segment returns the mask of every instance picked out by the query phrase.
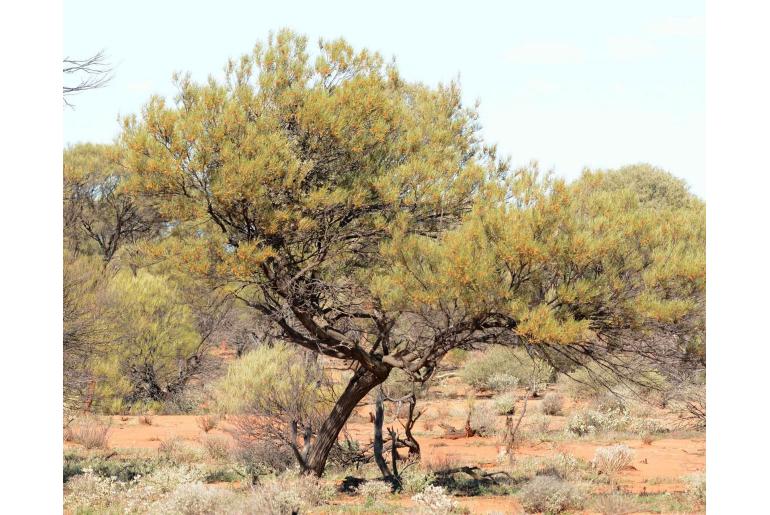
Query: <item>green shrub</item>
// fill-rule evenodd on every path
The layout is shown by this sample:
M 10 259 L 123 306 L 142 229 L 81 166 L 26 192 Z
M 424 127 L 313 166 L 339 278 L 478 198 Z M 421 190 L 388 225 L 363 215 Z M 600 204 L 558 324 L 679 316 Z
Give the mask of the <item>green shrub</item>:
M 514 378 L 520 386 L 529 387 L 533 381 L 537 385 L 543 385 L 550 381 L 553 371 L 552 367 L 539 358 L 533 358 L 528 355 L 525 349 L 496 346 L 490 346 L 486 351 L 467 360 L 461 372 L 462 379 L 467 384 L 476 388 L 494 389 L 503 386 L 509 390 Z
M 378 504 L 392 493 L 392 485 L 384 481 L 376 480 L 367 481 L 361 485 L 356 489 L 357 494 L 363 497 L 365 501 L 365 506 L 370 508 Z
M 516 402 L 517 398 L 515 394 L 509 393 L 505 393 L 494 398 L 493 401 L 494 411 L 499 415 L 510 415 L 514 414 L 515 410 Z
M 426 487 L 434 483 L 437 477 L 432 473 L 413 467 L 409 467 L 401 474 L 401 480 L 403 491 L 408 494 L 415 494 L 422 493 Z
M 582 410 L 573 414 L 568 420 L 565 428 L 567 432 L 580 436 L 591 434 L 602 431 L 622 431 L 628 428 L 631 421 L 631 419 L 627 414 L 613 411 L 607 412 L 602 412 L 594 410 Z

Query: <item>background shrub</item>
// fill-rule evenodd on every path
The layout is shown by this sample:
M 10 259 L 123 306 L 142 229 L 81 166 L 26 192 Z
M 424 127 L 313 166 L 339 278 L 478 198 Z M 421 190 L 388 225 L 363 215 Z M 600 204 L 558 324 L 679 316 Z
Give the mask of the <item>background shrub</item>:
M 539 385 L 543 385 L 549 382 L 553 374 L 553 368 L 541 359 L 530 357 L 525 349 L 496 346 L 491 346 L 481 354 L 474 355 L 467 360 L 461 372 L 461 377 L 466 384 L 478 388 L 494 389 L 503 385 L 510 385 L 515 377 L 519 386 L 528 387 L 533 381 Z
M 584 502 L 584 494 L 575 486 L 556 477 L 543 475 L 535 477 L 523 486 L 518 495 L 519 500 L 523 508 L 529 513 L 542 512 L 548 514 L 560 513 L 569 509 L 582 509 Z
M 549 415 L 557 415 L 561 414 L 563 407 L 563 396 L 557 393 L 552 392 L 545 395 L 542 402 L 541 407 L 544 414 Z
M 623 444 L 619 444 L 614 446 L 604 447 L 599 447 L 595 450 L 595 454 L 592 462 L 595 468 L 599 471 L 613 477 L 620 471 L 626 467 L 631 463 L 634 454 L 633 450 Z
M 97 417 L 87 416 L 74 421 L 66 428 L 64 432 L 65 440 L 82 445 L 85 449 L 105 449 L 108 447 L 110 428 L 109 423 Z

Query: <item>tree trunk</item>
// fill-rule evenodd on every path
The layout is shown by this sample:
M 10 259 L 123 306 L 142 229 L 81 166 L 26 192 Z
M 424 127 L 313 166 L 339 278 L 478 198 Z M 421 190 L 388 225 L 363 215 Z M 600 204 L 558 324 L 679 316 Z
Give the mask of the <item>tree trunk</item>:
M 384 419 L 384 396 L 381 390 L 379 390 L 376 397 L 375 413 L 373 426 L 374 426 L 373 452 L 375 461 L 382 475 L 383 479 L 388 480 L 392 480 L 392 475 L 383 456 L 384 445 L 382 432 Z
M 335 404 L 331 412 L 320 428 L 308 454 L 306 464 L 306 472 L 311 472 L 319 477 L 323 474 L 328 455 L 338 438 L 340 432 L 344 426 L 356 405 L 375 387 L 386 380 L 388 373 L 379 376 L 361 367 L 354 375 L 349 382 L 345 390 Z

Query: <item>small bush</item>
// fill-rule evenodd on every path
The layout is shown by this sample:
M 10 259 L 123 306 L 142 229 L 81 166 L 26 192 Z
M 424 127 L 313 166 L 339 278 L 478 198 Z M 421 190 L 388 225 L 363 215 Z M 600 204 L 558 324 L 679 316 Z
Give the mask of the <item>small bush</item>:
M 601 431 L 621 431 L 627 429 L 632 419 L 625 413 L 611 411 L 609 412 L 602 412 L 594 410 L 582 410 L 572 415 L 566 425 L 566 431 L 578 436 L 582 436 L 595 433 Z
M 489 436 L 494 434 L 496 430 L 496 421 L 497 419 L 492 407 L 487 402 L 474 407 L 471 414 L 470 421 L 471 428 L 480 436 Z
M 204 415 L 197 418 L 197 423 L 200 428 L 206 433 L 207 433 L 213 429 L 217 426 L 219 422 L 219 418 L 215 416 L 209 415 Z
M 519 384 L 519 379 L 508 373 L 497 373 L 492 375 L 487 379 L 486 384 L 487 388 L 497 392 L 507 392 L 516 389 Z
M 75 476 L 67 482 L 65 490 L 64 507 L 76 513 L 86 510 L 94 510 L 105 509 L 113 503 L 120 493 L 122 484 L 113 478 L 107 477 L 101 477 L 94 474 L 92 469 L 86 467 L 81 475 Z
M 436 479 L 435 475 L 433 473 L 424 471 L 413 467 L 408 468 L 402 473 L 401 480 L 403 491 L 408 494 L 415 494 L 422 493 L 426 487 L 434 483 Z
M 294 465 L 295 459 L 290 449 L 285 445 L 273 441 L 239 439 L 236 444 L 235 455 L 236 460 L 243 468 L 250 482 L 255 485 L 261 476 L 268 474 L 277 474 L 285 472 Z
M 110 425 L 96 417 L 89 416 L 72 423 L 65 431 L 65 440 L 82 445 L 85 449 L 106 449 L 108 445 L 110 429 Z
M 180 485 L 173 491 L 163 498 L 152 507 L 153 513 L 171 513 L 181 515 L 209 515 L 215 513 L 223 513 L 222 507 L 234 501 L 235 495 L 231 492 L 196 482 L 194 483 L 184 483 Z
M 236 508 L 233 513 L 251 513 L 263 515 L 284 515 L 292 513 L 305 513 L 313 508 L 326 504 L 335 494 L 333 487 L 329 487 L 316 478 L 291 474 L 286 474 L 273 480 L 261 483 L 260 488 L 247 498 L 242 501 L 242 505 Z
M 642 443 L 645 445 L 651 445 L 654 441 L 655 439 L 653 435 L 649 434 L 646 434 L 642 436 Z
M 379 503 L 392 493 L 392 485 L 384 481 L 376 480 L 367 481 L 356 489 L 356 493 L 365 498 L 365 504 L 367 507 L 371 507 Z
M 686 490 L 686 494 L 691 501 L 700 505 L 706 505 L 706 476 L 704 472 L 683 477 L 687 485 Z
M 151 426 L 153 422 L 153 416 L 149 415 L 142 415 L 138 417 L 138 419 L 140 424 L 145 425 Z
M 564 401 L 562 395 L 552 392 L 545 395 L 542 402 L 541 407 L 543 413 L 547 415 L 560 415 L 562 411 Z
M 415 495 L 412 498 L 417 507 L 417 512 L 421 514 L 440 515 L 446 515 L 458 509 L 458 503 L 446 494 L 444 488 L 439 486 L 427 485 L 423 492 Z
M 516 396 L 511 393 L 506 393 L 496 397 L 493 401 L 494 411 L 499 415 L 513 415 L 515 412 L 516 400 Z
M 593 508 L 603 515 L 626 515 L 635 512 L 639 510 L 638 503 L 630 496 L 618 494 L 602 495 L 593 501 Z
M 529 430 L 534 433 L 548 433 L 550 426 L 550 420 L 549 416 L 540 414 L 541 415 L 535 415 L 530 418 L 529 425 Z
M 203 448 L 208 456 L 214 460 L 225 461 L 231 457 L 231 446 L 229 440 L 225 437 L 210 435 L 203 435 L 201 441 Z
M 183 446 L 182 439 L 178 436 L 173 436 L 161 441 L 158 448 L 158 453 L 168 459 L 172 459 L 182 450 Z
M 608 447 L 599 447 L 595 450 L 595 454 L 592 463 L 597 470 L 612 477 L 631 463 L 634 453 L 627 445 L 620 444 Z
M 518 495 L 522 507 L 529 513 L 542 512 L 548 514 L 555 514 L 571 509 L 582 509 L 584 502 L 584 494 L 575 486 L 558 478 L 544 475 L 535 477 L 523 486 Z
M 495 389 L 504 386 L 509 389 L 514 378 L 520 384 L 530 386 L 533 381 L 539 387 L 549 382 L 553 372 L 553 368 L 541 359 L 530 357 L 524 349 L 520 348 L 513 349 L 499 346 L 492 346 L 483 353 L 467 360 L 460 374 L 465 383 L 475 388 Z

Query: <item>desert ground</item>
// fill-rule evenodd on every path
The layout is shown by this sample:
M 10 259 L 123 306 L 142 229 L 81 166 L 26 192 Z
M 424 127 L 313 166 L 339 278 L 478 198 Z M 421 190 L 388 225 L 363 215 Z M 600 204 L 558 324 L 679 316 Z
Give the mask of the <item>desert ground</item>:
M 655 420 L 656 434 L 632 434 L 630 430 L 607 431 L 602 430 L 579 436 L 568 430 L 569 420 L 574 414 L 597 406 L 597 400 L 573 400 L 564 393 L 564 404 L 559 414 L 543 416 L 543 398 L 563 390 L 562 384 L 550 384 L 535 398 L 528 398 L 521 426 L 522 437 L 511 454 L 506 455 L 498 431 L 506 423 L 504 414 L 493 417 L 497 434 L 462 436 L 469 396 L 475 398 L 477 406 L 492 404 L 494 393 L 465 385 L 457 372 L 451 370 L 418 402 L 423 414 L 414 426 L 413 433 L 421 446 L 421 460 L 412 467 L 433 475 L 455 501 L 454 512 L 489 514 L 526 512 L 516 492 L 533 476 L 555 474 L 580 485 L 586 497 L 582 509 L 565 510 L 570 513 L 699 513 L 705 511 L 700 499 L 693 496 L 691 478 L 706 472 L 706 432 L 690 429 L 674 412 L 644 403 L 633 403 L 625 413 L 633 419 Z M 165 460 L 177 464 L 193 464 L 208 471 L 204 482 L 215 488 L 241 492 L 260 487 L 247 485 L 226 457 L 216 456 L 207 447 L 214 441 L 231 450 L 237 445 L 233 435 L 238 431 L 230 416 L 215 418 L 214 427 L 204 432 L 201 415 L 114 415 L 106 419 L 109 429 L 106 448 L 89 450 L 74 442 L 65 442 L 65 477 L 69 463 L 71 473 L 91 460 L 116 463 L 135 463 L 142 460 Z M 322 504 L 307 511 L 314 513 L 405 513 L 424 512 L 409 492 L 387 494 L 372 500 L 345 486 L 349 478 L 378 479 L 377 469 L 371 463 L 345 470 L 331 466 L 322 480 L 335 493 Z M 595 468 L 593 462 L 597 448 L 625 444 L 633 456 L 612 481 Z M 374 404 L 361 404 L 344 429 L 345 437 L 366 445 L 371 443 L 373 431 L 370 415 L 374 413 Z M 386 411 L 385 426 L 401 427 L 405 412 Z M 621 507 L 595 504 L 614 490 L 613 498 L 622 500 Z M 515 391 L 519 402 L 512 418 L 517 420 L 526 391 L 520 388 Z M 399 452 L 404 464 L 408 463 L 405 448 Z

